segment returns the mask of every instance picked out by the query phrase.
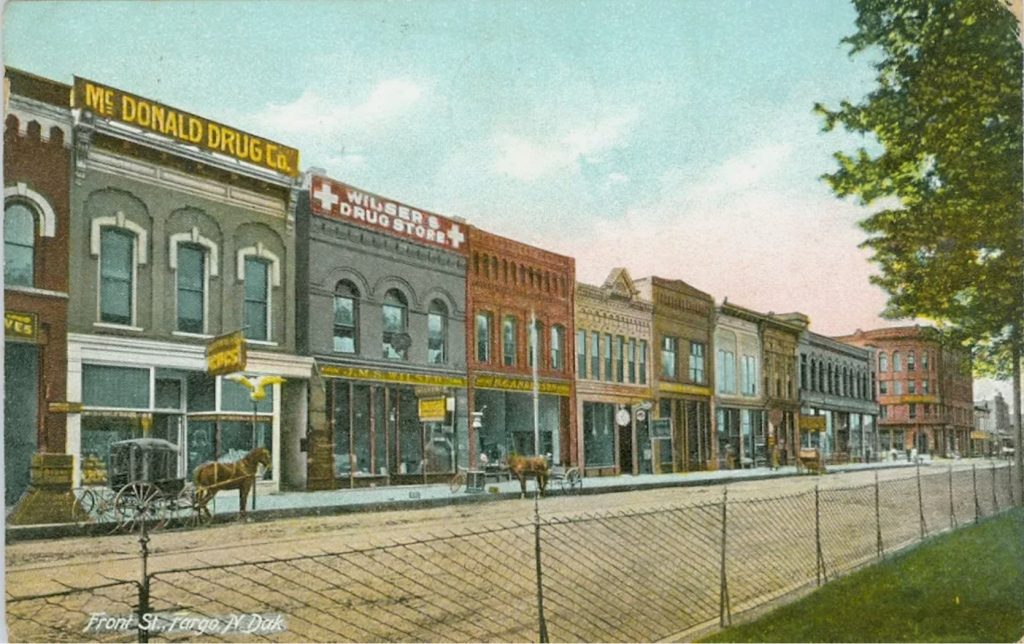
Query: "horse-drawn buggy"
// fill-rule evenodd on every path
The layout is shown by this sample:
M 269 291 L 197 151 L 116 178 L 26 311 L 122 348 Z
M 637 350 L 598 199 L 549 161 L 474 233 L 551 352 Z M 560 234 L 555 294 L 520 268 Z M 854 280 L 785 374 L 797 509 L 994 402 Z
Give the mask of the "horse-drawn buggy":
M 246 498 L 254 486 L 259 466 L 270 467 L 269 451 L 264 448 L 256 448 L 236 463 L 208 462 L 197 467 L 192 481 L 178 475 L 179 446 L 166 440 L 151 438 L 138 438 L 111 443 L 106 488 L 85 488 L 79 496 L 80 508 L 96 521 L 113 523 L 115 531 L 136 531 L 144 522 L 153 530 L 171 523 L 192 526 L 208 523 L 213 517 L 206 506 L 221 489 L 240 489 L 240 514 L 245 515 Z

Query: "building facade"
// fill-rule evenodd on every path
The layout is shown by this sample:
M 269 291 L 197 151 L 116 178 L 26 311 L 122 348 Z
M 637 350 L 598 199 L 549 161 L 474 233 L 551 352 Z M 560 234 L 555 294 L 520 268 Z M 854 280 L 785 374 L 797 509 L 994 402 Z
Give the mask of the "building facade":
M 762 384 L 762 350 L 759 326 L 762 316 L 726 301 L 720 306 L 716 317 L 714 338 L 715 358 L 716 428 L 719 469 L 731 469 L 747 466 L 761 467 L 769 464 L 770 456 L 767 450 L 767 419 L 765 409 L 765 390 Z
M 188 477 L 201 462 L 235 460 L 259 445 L 272 449 L 273 467 L 260 486 L 283 487 L 294 476 L 305 428 L 307 385 L 312 361 L 295 353 L 295 220 L 297 151 L 236 129 L 93 81 L 74 79 L 74 148 L 69 271 L 75 278 L 69 297 L 68 400 L 81 408 L 67 417 L 67 451 L 76 457 L 75 481 L 85 485 L 106 484 L 110 443 L 142 435 L 166 439 L 180 446 L 179 475 Z M 242 330 L 249 355 L 244 374 L 284 376 L 254 408 L 247 388 L 232 380 L 208 374 L 204 348 L 212 337 Z
M 476 416 L 471 424 L 469 454 L 471 467 L 484 462 L 501 463 L 511 454 L 551 454 L 553 463 L 578 464 L 580 456 L 577 443 L 575 390 L 572 359 L 575 354 L 574 308 L 575 260 L 472 227 L 469 235 L 470 257 L 467 272 L 467 309 L 472 312 L 467 320 L 469 393 L 469 405 Z
M 650 351 L 652 344 L 653 306 L 642 298 L 625 268 L 614 268 L 600 287 L 577 282 L 575 296 L 575 362 L 578 432 L 578 442 L 581 447 L 580 465 L 586 476 L 649 473 L 653 470 L 649 420 L 653 406 Z
M 310 175 L 299 203 L 299 347 L 316 359 L 316 373 L 310 395 L 308 489 L 424 483 L 450 479 L 457 465 L 468 466 L 468 409 L 466 381 L 466 235 L 463 223 L 381 197 L 319 175 Z
M 826 460 L 832 462 L 867 462 L 878 460 L 880 453 L 877 430 L 878 405 L 873 399 L 876 380 L 874 350 L 840 342 L 810 331 L 803 331 L 799 345 L 800 445 L 804 448 L 817 448 Z
M 36 472 L 61 470 L 70 475 L 69 460 L 65 456 L 65 414 L 67 410 L 67 351 L 68 259 L 71 116 L 68 104 L 69 86 L 8 68 L 5 79 L 7 100 L 4 139 L 4 292 L 5 318 L 4 377 L 5 503 L 9 512 L 28 490 L 34 462 Z M 8 519 L 17 524 L 68 520 L 71 506 L 45 494 L 36 479 L 31 492 Z M 60 483 L 69 492 L 71 479 L 67 475 Z
M 809 323 L 808 317 L 800 313 L 777 314 L 770 313 L 763 315 L 760 327 L 764 360 L 763 379 L 768 417 L 768 450 L 778 447 L 778 461 L 781 466 L 794 463 L 799 443 L 799 415 L 800 405 L 797 376 L 797 349 L 801 335 L 806 329 Z
M 714 380 L 713 364 L 708 357 L 712 354 L 715 310 L 713 297 L 679 280 L 671 280 L 653 276 L 634 281 L 640 296 L 653 303 L 654 345 L 653 355 L 655 410 L 656 422 L 652 422 L 652 457 L 654 473 L 715 469 L 717 463 L 717 449 L 712 428 L 713 408 L 712 384 Z
M 894 450 L 951 456 L 957 453 L 966 454 L 969 447 L 969 436 L 973 422 L 973 397 L 970 355 L 963 349 L 946 344 L 938 332 L 931 327 L 907 326 L 856 332 L 836 339 L 842 342 L 876 349 L 877 385 L 877 399 L 880 406 L 879 423 L 880 447 L 883 451 Z

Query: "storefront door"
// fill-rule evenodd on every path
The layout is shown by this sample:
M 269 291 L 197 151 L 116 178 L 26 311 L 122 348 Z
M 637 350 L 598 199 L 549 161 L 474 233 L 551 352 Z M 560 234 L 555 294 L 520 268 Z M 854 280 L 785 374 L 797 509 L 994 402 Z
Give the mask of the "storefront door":
M 38 348 L 31 344 L 8 342 L 5 346 L 4 370 L 5 374 L 4 432 L 5 452 L 5 503 L 9 509 L 21 496 L 28 486 L 31 460 L 37 448 L 38 408 Z
M 633 473 L 633 429 L 631 425 L 618 426 L 619 454 L 619 470 L 620 474 L 629 474 Z

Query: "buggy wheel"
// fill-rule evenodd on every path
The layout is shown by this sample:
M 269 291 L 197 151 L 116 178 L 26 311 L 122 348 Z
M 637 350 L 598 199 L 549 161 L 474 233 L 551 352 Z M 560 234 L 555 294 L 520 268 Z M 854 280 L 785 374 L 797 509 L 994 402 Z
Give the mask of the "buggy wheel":
M 93 512 L 97 504 L 96 496 L 91 489 L 83 487 L 84 488 L 75 488 L 73 492 L 76 504 L 73 511 L 78 523 L 87 523 L 93 521 Z
M 453 494 L 456 493 L 466 485 L 466 473 L 463 471 L 458 471 L 452 478 L 449 483 L 450 490 Z
M 570 468 L 566 473 L 563 485 L 563 487 L 568 487 L 568 492 L 575 494 L 582 488 L 583 481 L 580 472 L 578 468 Z
M 133 533 L 140 532 L 144 521 L 150 530 L 156 530 L 161 528 L 167 519 L 165 500 L 159 488 L 149 483 L 141 482 L 135 482 L 124 486 L 115 496 L 113 504 L 115 518 L 117 522 L 116 531 Z
M 187 528 L 191 529 L 208 525 L 212 522 L 212 515 L 208 515 L 198 504 L 198 491 L 196 487 L 190 484 L 184 487 L 178 497 L 178 507 L 182 513 L 180 516 L 182 525 Z

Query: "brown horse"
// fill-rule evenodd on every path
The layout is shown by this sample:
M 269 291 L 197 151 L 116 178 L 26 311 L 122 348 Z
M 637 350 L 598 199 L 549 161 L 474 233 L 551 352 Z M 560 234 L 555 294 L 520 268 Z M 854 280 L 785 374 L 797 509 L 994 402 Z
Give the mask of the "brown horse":
M 521 498 L 525 498 L 526 492 L 526 477 L 530 474 L 535 475 L 538 489 L 541 496 L 544 496 L 549 474 L 549 466 L 547 458 L 543 456 L 535 456 L 529 457 L 516 454 L 511 454 L 508 458 L 508 466 L 510 473 L 517 477 L 521 486 Z
M 246 515 L 247 498 L 254 485 L 259 465 L 262 465 L 269 470 L 271 466 L 271 454 L 265 447 L 259 447 L 250 451 L 246 456 L 235 462 L 222 463 L 218 462 L 207 462 L 197 467 L 193 476 L 196 489 L 196 509 L 207 517 L 211 516 L 207 506 L 220 490 L 238 489 L 240 493 L 240 518 L 244 519 Z

